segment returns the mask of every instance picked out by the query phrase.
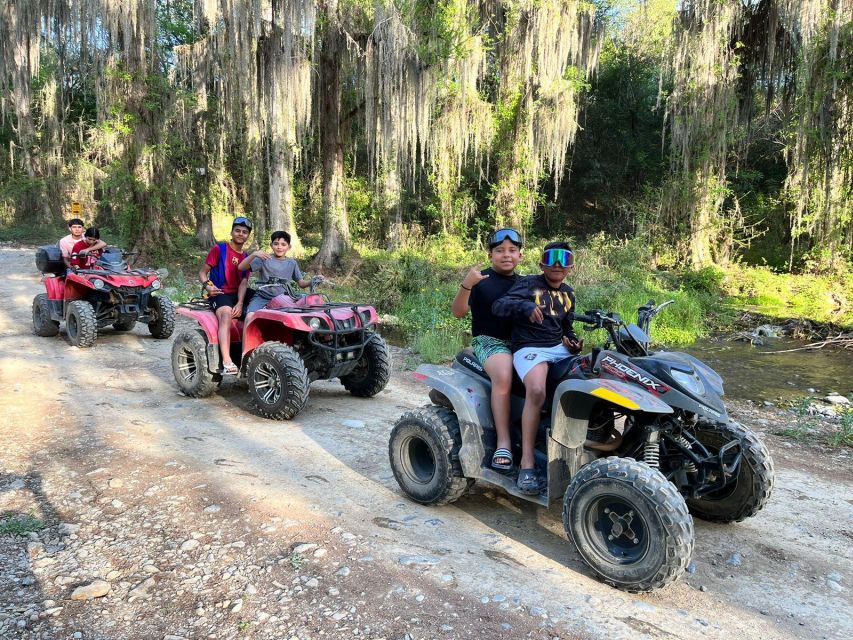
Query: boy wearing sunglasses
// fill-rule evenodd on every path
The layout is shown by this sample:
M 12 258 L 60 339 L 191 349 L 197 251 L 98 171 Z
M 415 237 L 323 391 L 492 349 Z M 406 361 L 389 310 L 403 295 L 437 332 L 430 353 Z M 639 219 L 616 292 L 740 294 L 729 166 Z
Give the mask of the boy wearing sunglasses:
M 546 245 L 539 265 L 543 274 L 521 277 L 505 296 L 495 301 L 492 308 L 493 314 L 514 320 L 512 334 L 513 364 L 526 389 L 526 397 L 522 415 L 522 456 L 517 486 L 522 493 L 534 495 L 540 491 L 540 482 L 535 466 L 534 450 L 541 412 L 546 393 L 546 380 L 550 363 L 558 362 L 580 352 L 584 344 L 573 331 L 572 322 L 575 301 L 573 291 L 564 281 L 573 266 L 573 254 L 567 242 L 553 242 Z
M 514 271 L 521 259 L 522 239 L 517 231 L 508 228 L 495 231 L 488 239 L 488 256 L 492 266 L 482 271 L 477 267 L 472 268 L 463 281 L 453 302 L 452 311 L 455 317 L 462 318 L 470 311 L 472 316 L 472 347 L 475 355 L 482 364 L 491 379 L 491 405 L 497 437 L 497 446 L 490 465 L 495 469 L 503 472 L 512 468 L 512 458 L 509 426 L 510 400 L 513 366 L 510 345 L 512 323 L 510 319 L 494 317 L 491 310 L 494 301 L 504 295 L 515 284 L 517 277 Z
M 237 375 L 239 371 L 231 358 L 230 351 L 230 334 L 232 318 L 241 318 L 247 295 L 249 271 L 241 271 L 237 266 L 248 257 L 243 248 L 252 232 L 252 223 L 248 218 L 241 216 L 233 220 L 230 241 L 218 243 L 211 249 L 199 274 L 200 280 L 208 295 L 208 301 L 218 320 L 218 334 L 224 375 Z

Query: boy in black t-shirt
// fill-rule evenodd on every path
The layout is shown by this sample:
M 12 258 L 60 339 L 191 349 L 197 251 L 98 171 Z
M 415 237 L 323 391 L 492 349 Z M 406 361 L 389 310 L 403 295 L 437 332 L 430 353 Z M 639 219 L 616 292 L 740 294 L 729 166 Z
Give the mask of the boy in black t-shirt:
M 510 396 L 513 367 L 510 346 L 512 323 L 510 319 L 494 317 L 491 310 L 494 301 L 504 295 L 516 281 L 517 277 L 514 271 L 521 259 L 522 238 L 515 229 L 499 229 L 489 237 L 488 245 L 491 267 L 482 271 L 477 267 L 472 268 L 463 281 L 453 302 L 452 311 L 455 317 L 462 318 L 470 311 L 472 316 L 472 346 L 475 355 L 484 367 L 491 380 L 491 405 L 497 437 L 497 447 L 492 458 L 492 467 L 500 471 L 512 469 L 512 458 L 509 430 Z
M 496 300 L 491 309 L 495 315 L 514 320 L 512 336 L 513 364 L 526 389 L 526 397 L 522 417 L 522 457 L 517 485 L 521 492 L 532 495 L 539 493 L 539 480 L 535 469 L 534 446 L 542 408 L 546 393 L 546 380 L 550 362 L 557 362 L 581 351 L 583 343 L 575 334 L 572 325 L 574 302 L 573 290 L 563 282 L 573 265 L 573 253 L 566 242 L 552 242 L 545 246 L 540 263 L 542 274 L 520 278 L 505 296 Z

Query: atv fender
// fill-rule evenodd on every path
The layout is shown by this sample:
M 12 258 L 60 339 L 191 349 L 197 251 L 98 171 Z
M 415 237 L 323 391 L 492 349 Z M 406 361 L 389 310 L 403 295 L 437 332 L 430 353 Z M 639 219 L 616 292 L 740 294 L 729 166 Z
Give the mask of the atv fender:
M 483 384 L 466 374 L 445 366 L 421 365 L 416 369 L 415 378 L 444 395 L 452 405 L 459 422 L 462 439 L 459 457 L 463 473 L 468 478 L 483 477 L 482 463 L 485 457 L 485 448 L 482 435 L 484 429 L 494 429 L 490 405 L 490 390 Z
M 214 312 L 211 310 L 202 310 L 180 306 L 177 309 L 177 313 L 192 319 L 198 323 L 205 334 L 207 338 L 208 344 L 218 345 L 218 322 Z M 234 337 L 233 326 L 232 327 L 232 341 Z
M 571 379 L 561 383 L 555 391 L 552 408 L 551 437 L 556 441 L 566 447 L 573 448 L 582 446 L 586 439 L 589 417 L 593 406 L 603 400 L 628 411 L 664 414 L 674 412 L 671 407 L 653 395 L 635 386 L 617 381 L 605 379 L 578 380 Z

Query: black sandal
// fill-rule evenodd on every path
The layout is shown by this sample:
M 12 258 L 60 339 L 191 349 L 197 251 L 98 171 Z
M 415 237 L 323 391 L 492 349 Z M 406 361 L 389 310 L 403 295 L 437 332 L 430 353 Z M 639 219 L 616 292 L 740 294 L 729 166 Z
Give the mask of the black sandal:
M 538 473 L 534 467 L 529 469 L 520 469 L 517 480 L 517 487 L 520 492 L 526 495 L 536 495 L 540 493 L 540 485 Z

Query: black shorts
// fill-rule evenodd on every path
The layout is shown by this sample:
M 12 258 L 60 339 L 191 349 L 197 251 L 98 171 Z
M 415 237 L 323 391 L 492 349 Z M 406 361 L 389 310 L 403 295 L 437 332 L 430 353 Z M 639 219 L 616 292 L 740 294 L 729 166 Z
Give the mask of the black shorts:
M 235 307 L 238 301 L 238 294 L 236 293 L 224 293 L 217 296 L 211 297 L 208 300 L 209 305 L 214 312 L 219 308 L 224 307 Z M 245 315 L 248 304 L 255 292 L 253 289 L 247 289 L 243 303 L 243 309 L 241 317 Z

